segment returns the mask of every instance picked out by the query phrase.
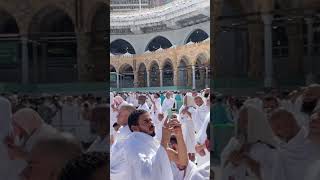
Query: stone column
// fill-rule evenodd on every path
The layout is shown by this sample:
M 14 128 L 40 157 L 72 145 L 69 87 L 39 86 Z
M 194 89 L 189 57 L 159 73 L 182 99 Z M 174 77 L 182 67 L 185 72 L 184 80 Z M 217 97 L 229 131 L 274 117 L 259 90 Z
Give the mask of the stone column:
M 261 79 L 263 74 L 262 63 L 263 63 L 262 58 L 262 54 L 263 48 L 262 48 L 263 32 L 263 24 L 261 23 L 258 23 L 254 24 L 249 24 L 248 27 L 248 42 L 250 47 L 249 56 L 249 62 L 248 77 L 251 78 L 257 79 L 257 78 Z M 259 20 L 251 18 L 254 22 Z
M 149 70 L 145 71 L 147 72 L 147 87 L 150 87 L 150 71 Z
M 139 87 L 139 83 L 138 85 L 139 79 L 138 70 L 137 70 L 135 71 L 134 72 L 134 86 L 135 88 Z
M 273 16 L 270 14 L 263 14 L 262 17 L 264 24 L 264 43 L 265 47 L 264 51 L 265 59 L 265 69 L 264 86 L 268 88 L 272 87 L 273 83 L 273 68 L 272 49 L 272 24 Z
M 196 84 L 195 71 L 195 65 L 192 65 L 192 89 L 196 89 Z
M 32 44 L 33 48 L 32 51 L 33 49 L 33 69 L 32 67 L 33 73 L 33 81 L 34 83 L 38 83 L 39 81 L 39 71 L 38 56 L 38 44 L 35 40 Z
M 119 84 L 120 79 L 119 74 L 120 73 L 116 72 L 117 84 L 117 88 L 120 88 L 120 82 Z
M 93 73 L 92 70 L 94 63 L 93 64 L 94 60 L 93 58 L 90 63 L 89 43 L 90 45 L 90 36 L 88 33 L 82 32 L 78 34 L 77 41 L 77 66 L 78 80 L 83 81 L 88 81 L 92 80 Z
M 159 69 L 160 73 L 160 87 L 163 87 L 163 69 Z
M 21 62 L 22 68 L 21 66 L 22 70 L 22 83 L 24 84 L 28 84 L 29 80 L 29 61 L 28 44 L 28 38 L 26 36 L 22 36 L 21 38 L 22 44 L 22 58 Z
M 46 82 L 47 78 L 47 42 L 42 42 L 41 45 L 41 62 L 40 64 L 41 68 L 40 73 L 41 71 L 40 75 L 41 73 L 41 82 Z
M 307 47 L 308 47 L 306 67 L 305 69 L 306 77 L 306 85 L 309 85 L 313 83 L 314 82 L 313 65 L 313 59 L 312 55 L 313 49 L 313 40 L 314 36 L 313 23 L 313 19 L 311 18 L 307 18 L 305 19 L 307 26 L 307 39 L 308 43 Z
M 179 69 L 177 68 L 173 68 L 174 73 L 173 78 L 173 85 L 175 86 L 179 86 L 178 79 Z

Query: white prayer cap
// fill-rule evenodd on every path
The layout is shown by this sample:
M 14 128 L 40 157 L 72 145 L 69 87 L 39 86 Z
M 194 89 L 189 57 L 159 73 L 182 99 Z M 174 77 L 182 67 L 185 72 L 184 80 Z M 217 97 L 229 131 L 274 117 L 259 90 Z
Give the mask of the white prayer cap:
M 191 92 L 187 92 L 186 95 L 191 96 L 192 96 L 192 93 Z

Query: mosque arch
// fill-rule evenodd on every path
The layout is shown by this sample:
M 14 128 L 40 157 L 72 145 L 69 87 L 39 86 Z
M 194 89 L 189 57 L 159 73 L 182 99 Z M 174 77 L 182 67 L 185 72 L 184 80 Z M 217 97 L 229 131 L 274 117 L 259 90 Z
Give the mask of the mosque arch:
M 127 41 L 123 39 L 117 39 L 113 41 L 112 41 L 110 45 L 110 52 L 115 55 L 119 55 L 128 53 L 132 54 L 136 54 L 134 47 Z
M 119 69 L 119 73 L 120 87 L 123 88 L 130 88 L 134 87 L 134 73 L 132 65 L 127 64 L 123 64 Z
M 164 49 L 170 48 L 172 45 L 172 43 L 166 38 L 162 36 L 157 36 L 155 37 L 150 41 L 149 42 L 145 50 L 145 51 L 149 51 L 148 50 L 152 52 L 157 50 L 161 48 Z
M 144 63 L 140 63 L 140 65 L 138 67 L 138 74 L 137 72 L 138 78 L 138 87 L 147 87 L 147 69 L 145 64 Z
M 171 60 L 172 59 L 166 59 L 164 63 L 163 62 L 162 72 L 163 76 L 162 74 L 163 80 L 163 86 L 173 86 L 174 84 L 174 69 L 173 64 Z
M 5 56 L 1 56 L 0 61 L 0 81 L 3 82 L 14 82 L 18 83 L 21 82 L 21 70 L 22 72 L 21 63 L 21 56 L 19 56 L 18 48 L 20 43 L 20 40 L 11 40 L 5 37 L 6 36 L 10 34 L 11 35 L 18 36 L 20 32 L 19 26 L 17 21 L 15 17 L 5 10 L 4 9 L 0 9 L 0 35 L 1 35 L 0 39 L 4 41 L 0 41 L 1 53 L 1 54 L 5 54 Z
M 78 77 L 77 66 L 77 43 L 75 26 L 72 17 L 62 8 L 55 6 L 46 6 L 38 11 L 32 18 L 29 28 L 29 37 L 34 45 L 34 53 L 32 55 L 35 60 L 31 62 L 34 74 L 33 74 L 35 81 L 54 83 L 57 82 L 70 82 L 77 81 Z
M 200 29 L 194 29 L 196 30 L 192 31 L 185 41 L 185 45 L 186 44 L 192 41 L 192 42 L 197 43 L 201 42 L 207 39 L 208 37 L 209 39 L 209 36 L 204 30 Z
M 149 71 L 150 77 L 149 77 L 150 79 L 150 87 L 159 87 L 160 85 L 160 72 L 159 63 L 158 65 L 157 61 L 152 61 L 150 65 L 150 70 L 149 68 L 150 73 Z

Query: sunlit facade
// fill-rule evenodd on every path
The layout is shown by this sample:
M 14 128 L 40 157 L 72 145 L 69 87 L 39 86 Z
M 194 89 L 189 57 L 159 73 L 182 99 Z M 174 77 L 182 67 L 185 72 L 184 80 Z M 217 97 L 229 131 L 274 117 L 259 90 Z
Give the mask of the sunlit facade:
M 111 88 L 133 88 L 176 87 L 194 89 L 209 87 L 209 79 L 212 71 L 209 66 L 210 58 L 210 0 L 177 0 L 175 1 L 152 1 L 153 5 L 149 2 L 151 7 L 138 9 L 131 11 L 125 11 L 113 10 L 111 13 L 111 30 L 110 45 L 111 67 L 110 72 Z M 125 1 L 123 4 L 131 2 L 132 4 L 139 1 Z

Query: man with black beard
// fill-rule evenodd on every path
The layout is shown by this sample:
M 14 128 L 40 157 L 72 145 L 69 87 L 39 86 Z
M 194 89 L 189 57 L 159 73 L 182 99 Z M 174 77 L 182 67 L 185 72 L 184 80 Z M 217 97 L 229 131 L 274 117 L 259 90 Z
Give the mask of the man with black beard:
M 155 134 L 155 128 L 152 122 L 151 114 L 146 111 L 141 109 L 135 111 L 131 113 L 128 119 L 128 125 L 132 133 L 124 143 L 123 147 L 119 151 L 121 159 L 117 160 L 124 163 L 116 164 L 111 170 L 110 175 L 111 179 L 141 180 L 162 180 L 164 179 L 169 180 L 173 180 L 173 176 L 171 168 L 170 163 L 169 157 L 166 150 L 164 146 L 164 142 L 159 142 L 154 138 Z M 171 127 L 176 127 L 173 123 Z
M 301 112 L 302 112 L 310 116 L 316 107 L 320 105 L 319 103 L 320 95 L 320 85 L 318 84 L 314 84 L 307 87 L 307 88 L 304 92 L 302 97 Z

